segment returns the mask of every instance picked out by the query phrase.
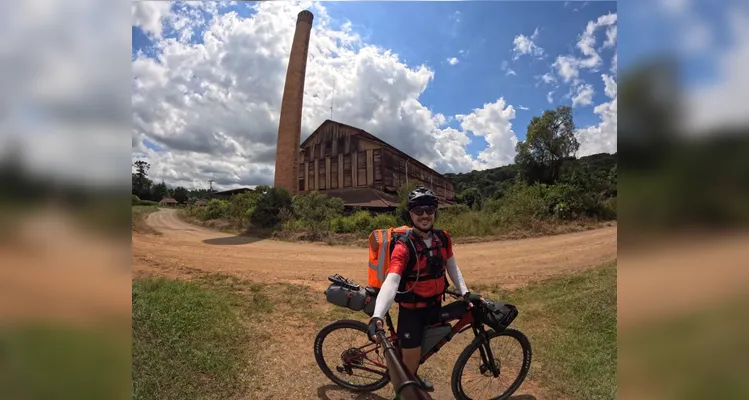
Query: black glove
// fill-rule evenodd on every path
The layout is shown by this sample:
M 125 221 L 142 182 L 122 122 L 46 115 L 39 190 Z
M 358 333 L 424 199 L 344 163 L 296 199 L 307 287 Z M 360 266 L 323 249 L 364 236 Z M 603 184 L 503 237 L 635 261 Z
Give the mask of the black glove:
M 381 323 L 379 324 L 384 326 L 383 321 L 383 320 L 377 317 L 374 317 L 370 319 L 369 325 L 367 331 L 368 338 L 374 343 L 376 343 L 375 339 L 376 333 L 379 329 L 380 330 L 385 328 L 379 327 L 377 325 L 378 320 Z

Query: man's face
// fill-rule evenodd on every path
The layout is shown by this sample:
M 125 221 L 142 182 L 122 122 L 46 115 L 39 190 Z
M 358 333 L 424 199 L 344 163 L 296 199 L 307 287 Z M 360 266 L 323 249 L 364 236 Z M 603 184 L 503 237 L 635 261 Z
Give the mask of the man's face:
M 432 226 L 434 221 L 436 208 L 430 206 L 414 207 L 409 213 L 415 227 L 421 230 L 429 230 Z

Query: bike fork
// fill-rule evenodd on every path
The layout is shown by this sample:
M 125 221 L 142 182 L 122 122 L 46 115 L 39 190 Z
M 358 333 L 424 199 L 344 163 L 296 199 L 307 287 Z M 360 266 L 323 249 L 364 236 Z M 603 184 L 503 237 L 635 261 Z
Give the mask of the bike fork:
M 480 368 L 480 372 L 483 374 L 488 370 L 490 370 L 495 378 L 499 377 L 500 372 L 498 367 L 493 356 L 490 345 L 488 335 L 484 329 L 480 330 L 474 327 L 474 332 L 477 336 L 481 338 L 481 346 L 479 346 L 479 349 L 483 364 Z

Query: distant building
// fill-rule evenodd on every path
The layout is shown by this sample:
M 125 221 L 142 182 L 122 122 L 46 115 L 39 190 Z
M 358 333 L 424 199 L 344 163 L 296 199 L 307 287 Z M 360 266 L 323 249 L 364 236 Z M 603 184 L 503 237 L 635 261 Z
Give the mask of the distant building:
M 254 190 L 246 187 L 242 188 L 233 189 L 217 192 L 213 192 L 206 195 L 210 198 L 221 199 L 228 200 L 232 196 L 236 194 L 240 194 L 246 192 Z
M 173 198 L 169 197 L 165 197 L 160 200 L 159 205 L 164 206 L 174 206 L 178 205 L 178 201 L 177 201 Z
M 374 209 L 394 209 L 397 205 L 397 190 L 402 184 L 416 182 L 435 191 L 441 203 L 451 204 L 455 202 L 454 185 L 449 179 L 375 136 L 361 129 L 331 120 L 325 120 L 301 145 L 298 168 L 298 192 L 318 191 L 327 195 L 341 198 L 347 206 L 351 206 Z

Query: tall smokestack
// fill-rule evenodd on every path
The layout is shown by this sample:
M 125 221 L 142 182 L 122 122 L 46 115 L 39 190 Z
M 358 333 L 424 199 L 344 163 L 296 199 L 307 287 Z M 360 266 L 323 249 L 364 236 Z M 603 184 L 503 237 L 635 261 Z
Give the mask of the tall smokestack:
M 278 188 L 284 188 L 292 194 L 298 193 L 298 176 L 299 152 L 304 88 L 308 48 L 314 15 L 309 11 L 303 10 L 298 15 L 289 61 L 282 101 L 279 123 L 275 169 L 274 186 Z

